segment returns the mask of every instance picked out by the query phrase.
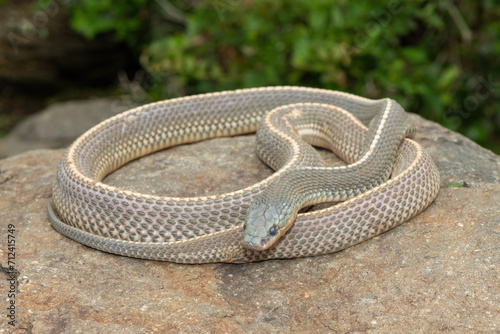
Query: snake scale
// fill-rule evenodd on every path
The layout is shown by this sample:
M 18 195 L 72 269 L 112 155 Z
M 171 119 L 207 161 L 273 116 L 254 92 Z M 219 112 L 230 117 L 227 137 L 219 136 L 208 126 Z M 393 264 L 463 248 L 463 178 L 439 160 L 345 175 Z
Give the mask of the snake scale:
M 48 207 L 49 218 L 53 227 L 62 234 L 83 244 L 106 252 L 138 258 L 186 263 L 229 262 L 239 263 L 273 259 L 312 256 L 339 251 L 387 231 L 415 216 L 432 203 L 439 191 L 439 173 L 432 159 L 417 143 L 410 139 L 416 130 L 407 123 L 405 111 L 392 99 L 372 100 L 337 91 L 300 87 L 264 87 L 198 95 L 168 100 L 142 106 L 117 115 L 97 125 L 78 138 L 68 149 L 61 160 L 53 187 L 53 198 Z M 186 198 L 165 197 L 136 193 L 101 183 L 105 176 L 133 159 L 176 145 L 195 142 L 210 138 L 251 133 L 257 131 L 257 152 L 260 158 L 276 172 L 266 179 L 247 188 L 220 195 Z M 347 163 L 344 167 L 327 167 L 314 148 L 308 144 L 330 149 Z M 338 202 L 327 209 L 299 213 L 300 209 L 322 202 Z

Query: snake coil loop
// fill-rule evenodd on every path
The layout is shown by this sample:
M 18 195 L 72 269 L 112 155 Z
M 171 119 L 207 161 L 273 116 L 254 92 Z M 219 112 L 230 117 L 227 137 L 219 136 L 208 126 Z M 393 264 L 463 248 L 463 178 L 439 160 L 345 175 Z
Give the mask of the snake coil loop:
M 62 158 L 53 187 L 53 199 L 48 208 L 50 222 L 57 231 L 85 245 L 111 253 L 138 258 L 186 263 L 227 262 L 247 262 L 271 259 L 311 256 L 335 252 L 363 241 L 389 230 L 416 215 L 432 203 L 439 189 L 439 173 L 430 156 L 415 142 L 409 139 L 416 130 L 407 124 L 405 111 L 391 99 L 372 100 L 336 91 L 299 87 L 265 87 L 199 95 L 157 102 L 127 111 L 98 124 L 75 141 Z M 101 183 L 105 176 L 131 160 L 171 146 L 224 136 L 231 136 L 255 132 L 262 120 L 257 136 L 259 157 L 277 172 L 264 180 L 244 189 L 220 195 L 184 198 L 166 197 L 136 193 Z M 326 167 L 316 151 L 305 142 L 317 146 L 329 148 L 348 164 L 341 167 Z M 301 207 L 330 201 L 341 202 L 326 209 L 304 213 L 297 213 Z

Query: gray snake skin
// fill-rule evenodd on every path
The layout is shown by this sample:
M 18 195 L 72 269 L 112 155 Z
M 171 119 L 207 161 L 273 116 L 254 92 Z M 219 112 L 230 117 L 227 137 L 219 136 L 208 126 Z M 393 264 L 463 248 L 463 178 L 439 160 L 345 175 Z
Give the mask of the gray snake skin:
M 85 245 L 107 252 L 138 258 L 186 263 L 229 262 L 236 263 L 327 254 L 341 250 L 385 232 L 415 216 L 432 203 L 439 191 L 439 173 L 430 156 L 410 138 L 416 130 L 407 124 L 405 111 L 392 99 L 371 100 L 336 91 L 299 87 L 266 87 L 184 97 L 150 104 L 122 113 L 103 122 L 86 132 L 71 145 L 61 161 L 53 188 L 53 199 L 48 208 L 50 222 L 57 231 Z M 251 133 L 257 131 L 257 153 L 276 173 L 256 184 L 244 189 L 220 195 L 188 198 L 163 197 L 136 193 L 101 183 L 105 176 L 131 160 L 171 146 L 217 137 Z M 346 162 L 346 166 L 328 168 L 310 144 L 330 149 Z M 299 209 L 323 202 L 339 202 L 329 208 L 300 214 Z

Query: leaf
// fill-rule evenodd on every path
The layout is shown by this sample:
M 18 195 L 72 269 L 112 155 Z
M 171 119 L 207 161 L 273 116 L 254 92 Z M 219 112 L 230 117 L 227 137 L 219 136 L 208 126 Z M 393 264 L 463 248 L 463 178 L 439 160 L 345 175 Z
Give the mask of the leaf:
M 292 56 L 292 62 L 293 66 L 298 67 L 305 67 L 310 54 L 311 49 L 309 39 L 307 38 L 301 38 L 295 43 Z
M 454 66 L 449 66 L 438 78 L 437 86 L 441 89 L 444 89 L 449 88 L 460 75 L 458 68 Z
M 447 187 L 464 187 L 466 186 L 462 183 L 455 183 L 451 184 L 448 184 Z

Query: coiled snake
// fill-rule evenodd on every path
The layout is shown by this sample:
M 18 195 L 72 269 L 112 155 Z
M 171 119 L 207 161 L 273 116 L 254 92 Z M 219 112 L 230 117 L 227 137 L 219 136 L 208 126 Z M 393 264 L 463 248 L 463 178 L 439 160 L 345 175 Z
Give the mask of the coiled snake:
M 226 262 L 249 262 L 269 259 L 311 256 L 335 252 L 363 241 L 393 228 L 424 210 L 435 198 L 439 189 L 439 173 L 430 156 L 415 142 L 407 138 L 413 135 L 415 129 L 407 124 L 405 111 L 392 99 L 371 100 L 336 91 L 298 87 L 267 87 L 198 95 L 153 103 L 122 113 L 99 124 L 85 133 L 70 146 L 61 161 L 53 187 L 53 199 L 48 208 L 50 222 L 57 231 L 85 245 L 108 252 L 131 257 L 187 263 Z M 256 184 L 244 189 L 220 195 L 188 198 L 178 198 L 146 195 L 112 187 L 101 182 L 105 176 L 131 160 L 171 146 L 222 136 L 231 136 L 255 132 L 262 121 L 257 134 L 258 154 L 276 173 Z M 329 148 L 348 164 L 340 167 L 327 167 L 316 151 L 304 141 L 316 146 Z M 340 202 L 335 205 L 318 211 L 298 213 L 301 208 L 324 202 Z

